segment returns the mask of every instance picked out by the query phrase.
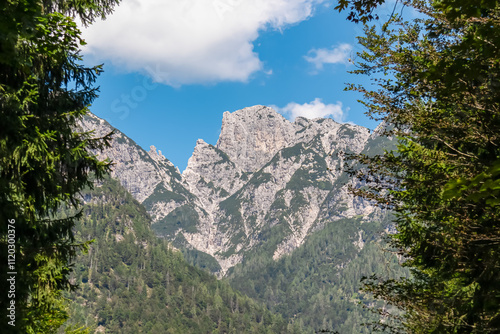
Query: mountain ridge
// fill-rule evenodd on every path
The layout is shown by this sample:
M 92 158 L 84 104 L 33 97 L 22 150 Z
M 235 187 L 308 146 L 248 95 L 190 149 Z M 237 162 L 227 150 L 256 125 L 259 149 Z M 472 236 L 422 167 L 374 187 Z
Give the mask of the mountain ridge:
M 232 112 L 225 112 L 222 120 L 221 133 L 216 145 L 207 144 L 199 138 L 186 168 L 182 173 L 152 145 L 148 153 L 118 130 L 111 147 L 102 153 L 103 158 L 108 157 L 116 163 L 113 175 L 146 208 L 153 219 L 153 227 L 158 234 L 170 240 L 177 247 L 191 248 L 208 254 L 217 260 L 220 267 L 219 276 L 224 276 L 230 268 L 243 261 L 246 253 L 269 242 L 259 237 L 263 228 L 279 229 L 282 237 L 265 246 L 275 250 L 271 256 L 276 260 L 302 245 L 309 234 L 320 229 L 327 223 L 335 220 L 359 216 L 367 217 L 381 215 L 380 209 L 363 200 L 354 197 L 348 190 L 348 186 L 360 186 L 359 182 L 349 177 L 344 171 L 345 161 L 341 152 L 359 153 L 381 138 L 361 126 L 337 123 L 331 119 L 307 119 L 300 116 L 292 123 L 269 107 L 259 105 Z M 93 115 L 84 120 L 83 129 L 95 129 L 97 136 L 113 129 L 108 123 Z M 353 242 L 359 242 L 362 232 L 353 235 Z

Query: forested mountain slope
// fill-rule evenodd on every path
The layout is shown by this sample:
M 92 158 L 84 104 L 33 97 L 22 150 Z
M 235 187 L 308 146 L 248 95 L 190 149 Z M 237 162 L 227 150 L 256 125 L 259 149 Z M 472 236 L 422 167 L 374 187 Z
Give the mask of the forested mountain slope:
M 376 222 L 362 223 L 362 219 L 359 217 L 339 220 L 327 225 L 324 229 L 311 234 L 303 245 L 290 254 L 275 261 L 266 254 L 265 250 L 256 252 L 246 261 L 234 267 L 227 276 L 232 286 L 253 298 L 266 304 L 268 308 L 300 324 L 301 328 L 312 328 L 316 331 L 327 330 L 344 334 L 371 333 L 365 324 L 378 320 L 378 316 L 365 307 L 374 304 L 372 297 L 360 291 L 361 278 L 375 273 L 389 277 L 407 276 L 407 272 L 400 267 L 398 259 L 392 254 L 384 251 L 380 230 L 387 222 Z M 348 241 L 351 234 L 360 229 L 363 224 L 363 235 L 355 242 Z
M 75 234 L 78 240 L 95 239 L 88 253 L 79 255 L 75 261 L 75 271 L 74 280 L 81 285 L 70 297 L 73 301 L 69 324 L 81 324 L 105 333 L 291 333 L 300 333 L 281 316 L 273 315 L 263 306 L 234 290 L 226 283 L 205 272 L 190 265 L 184 260 L 180 252 L 174 249 L 166 240 L 157 238 L 150 228 L 151 220 L 145 209 L 115 180 L 111 179 L 84 194 L 85 201 L 84 216 L 75 228 Z

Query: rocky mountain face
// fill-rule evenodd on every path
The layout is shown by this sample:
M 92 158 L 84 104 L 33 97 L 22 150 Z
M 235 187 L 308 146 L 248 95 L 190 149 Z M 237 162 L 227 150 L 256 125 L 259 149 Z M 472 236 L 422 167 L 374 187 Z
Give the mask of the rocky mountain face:
M 90 113 L 80 125 L 82 131 L 94 131 L 94 137 L 101 137 L 115 130 L 111 146 L 99 154 L 100 158 L 104 159 L 108 158 L 113 161 L 113 166 L 111 176 L 116 179 L 120 180 L 122 184 L 139 202 L 143 202 L 154 193 L 158 186 L 170 191 L 181 181 L 180 172 L 176 167 L 162 155 L 161 151 L 157 152 L 155 147 L 151 145 L 149 153 L 145 151 L 132 140 L 105 121 Z
M 368 221 L 381 218 L 383 214 L 379 209 L 349 193 L 348 186 L 361 186 L 345 173 L 344 152 L 378 152 L 388 145 L 386 140 L 360 126 L 337 123 L 330 119 L 309 119 L 298 117 L 293 124 L 269 107 L 254 106 L 230 113 L 224 112 L 220 137 L 215 147 L 199 139 L 185 171 L 181 174 L 153 145 L 148 153 L 117 130 L 112 146 L 102 153 L 102 157 L 109 157 L 115 164 L 112 175 L 147 209 L 153 220 L 153 229 L 160 235 L 172 241 L 175 246 L 191 248 L 208 254 L 218 261 L 220 275 L 224 275 L 255 249 L 265 249 L 275 261 L 302 245 L 310 234 L 323 228 L 330 222 L 353 217 Z M 82 125 L 83 130 L 94 130 L 97 136 L 114 130 L 108 123 L 94 116 L 89 116 Z M 363 224 L 350 237 L 352 243 L 361 250 L 364 245 Z

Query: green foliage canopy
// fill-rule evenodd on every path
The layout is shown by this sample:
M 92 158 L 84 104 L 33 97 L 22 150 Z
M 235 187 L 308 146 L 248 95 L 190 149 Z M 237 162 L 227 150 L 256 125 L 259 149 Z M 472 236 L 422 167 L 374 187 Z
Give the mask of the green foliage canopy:
M 59 291 L 71 287 L 68 277 L 70 270 L 69 263 L 79 248 L 85 248 L 85 244 L 75 244 L 72 229 L 75 217 L 57 219 L 55 215 L 62 205 L 78 207 L 78 192 L 86 186 L 91 186 L 90 175 L 100 178 L 109 170 L 109 162 L 99 162 L 91 152 L 109 144 L 109 136 L 91 140 L 90 133 L 77 132 L 77 122 L 87 111 L 87 107 L 97 96 L 97 88 L 92 86 L 97 76 L 102 70 L 102 66 L 86 67 L 80 64 L 79 47 L 84 44 L 73 17 L 78 17 L 85 24 L 90 24 L 94 19 L 110 12 L 117 0 L 53 1 L 27 0 L 1 1 L 0 11 L 0 116 L 2 123 L 0 130 L 0 275 L 0 290 L 8 292 L 7 272 L 17 272 L 14 298 L 0 297 L 1 319 L 6 319 L 6 309 L 12 299 L 16 301 L 16 326 L 2 326 L 6 332 L 10 330 L 17 333 L 44 333 L 54 331 L 65 319 L 64 304 Z M 15 235 L 15 267 L 8 267 L 7 230 Z M 8 220 L 14 223 L 8 228 Z
M 391 237 L 391 244 L 406 259 L 405 265 L 414 271 L 411 279 L 387 280 L 374 276 L 365 280 L 367 290 L 405 311 L 403 316 L 384 314 L 392 320 L 381 323 L 377 327 L 412 333 L 498 333 L 500 329 L 500 209 L 499 203 L 500 135 L 499 91 L 500 83 L 500 4 L 496 1 L 403 1 L 403 5 L 411 7 L 419 13 L 419 18 L 407 21 L 394 13 L 381 29 L 366 26 L 365 35 L 358 40 L 366 49 L 359 54 L 358 68 L 352 73 L 372 76 L 377 89 L 372 90 L 360 85 L 349 85 L 348 89 L 362 92 L 369 115 L 385 122 L 384 133 L 400 138 L 397 150 L 372 158 L 361 155 L 356 158 L 368 166 L 368 171 L 358 175 L 371 186 L 371 190 L 356 189 L 357 193 L 392 209 L 397 213 L 397 233 Z

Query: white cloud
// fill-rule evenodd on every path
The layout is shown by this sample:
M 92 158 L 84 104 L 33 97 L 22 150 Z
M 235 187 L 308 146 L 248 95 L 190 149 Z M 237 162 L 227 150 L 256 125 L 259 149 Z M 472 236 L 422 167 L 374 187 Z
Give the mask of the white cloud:
M 330 49 L 313 49 L 308 52 L 308 54 L 312 54 L 312 56 L 303 56 L 307 61 L 314 64 L 317 70 L 322 69 L 324 64 L 339 64 L 337 63 L 345 64 L 349 63 L 350 54 L 352 51 L 352 45 L 344 43 Z
M 320 118 L 325 118 L 329 117 L 340 123 L 344 122 L 348 108 L 344 111 L 342 108 L 342 104 L 339 100 L 336 104 L 324 104 L 319 97 L 310 102 L 311 103 L 298 104 L 294 102 L 289 103 L 283 108 L 272 106 L 275 110 L 284 115 L 293 121 L 297 117 L 301 116 L 309 119 Z
M 128 71 L 139 71 L 149 74 L 156 81 L 173 85 L 227 81 L 246 81 L 253 72 L 264 70 L 263 64 L 253 49 L 253 42 L 257 39 L 259 32 L 268 29 L 283 29 L 290 25 L 300 22 L 311 16 L 316 5 L 325 0 L 149 0 L 123 0 L 112 15 L 105 20 L 96 22 L 88 28 L 84 29 L 83 36 L 88 44 L 84 49 L 85 54 L 98 61 L 110 61 Z

